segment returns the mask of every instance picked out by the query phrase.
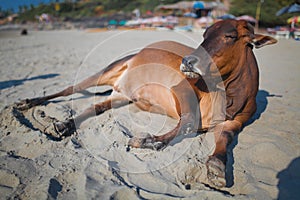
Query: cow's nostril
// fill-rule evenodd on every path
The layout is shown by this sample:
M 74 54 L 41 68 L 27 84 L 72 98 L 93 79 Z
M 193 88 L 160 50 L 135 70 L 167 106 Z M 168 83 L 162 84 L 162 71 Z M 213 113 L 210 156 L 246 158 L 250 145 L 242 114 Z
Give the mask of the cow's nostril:
M 194 58 L 190 56 L 187 56 L 182 59 L 182 64 L 185 65 L 186 70 L 190 71 L 194 71 L 191 69 L 193 69 L 193 65 L 198 61 Z
M 206 71 L 206 69 L 202 70 L 203 67 L 201 67 L 200 60 L 199 58 L 193 55 L 187 55 L 189 56 L 185 56 L 182 60 L 182 63 L 180 67 L 180 70 L 183 72 L 189 72 L 196 73 L 202 76 L 204 76 Z
M 189 62 L 185 56 L 182 60 L 182 62 L 184 65 L 188 65 L 189 63 Z

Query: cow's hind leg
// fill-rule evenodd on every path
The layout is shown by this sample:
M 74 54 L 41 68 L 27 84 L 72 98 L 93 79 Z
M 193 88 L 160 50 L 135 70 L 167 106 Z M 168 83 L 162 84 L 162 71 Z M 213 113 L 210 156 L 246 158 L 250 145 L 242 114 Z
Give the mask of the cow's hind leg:
M 54 123 L 55 132 L 57 132 L 52 136 L 56 138 L 60 138 L 63 136 L 69 136 L 73 134 L 76 130 L 77 129 L 75 128 L 80 126 L 82 122 L 89 118 L 94 116 L 99 115 L 108 110 L 114 108 L 118 108 L 128 104 L 132 102 L 126 98 L 126 97 L 118 95 L 119 96 L 111 96 L 105 101 L 98 104 L 96 104 L 88 108 L 76 117 L 75 118 L 71 118 L 67 120 L 60 122 L 58 122 Z
M 22 100 L 16 104 L 17 108 L 20 110 L 25 110 L 43 103 L 46 101 L 59 97 L 66 96 L 83 91 L 88 88 L 96 86 L 105 85 L 113 85 L 116 80 L 123 72 L 127 68 L 126 61 L 127 61 L 134 56 L 130 55 L 114 62 L 107 67 L 101 71 L 91 76 L 77 84 L 72 86 L 70 86 L 63 90 L 54 94 L 49 95 L 47 96 L 29 99 Z
M 48 100 L 50 100 L 58 97 L 67 96 L 84 90 L 90 87 L 97 86 L 98 82 L 99 76 L 98 74 L 95 75 L 90 77 L 81 82 L 80 83 L 73 86 L 70 86 L 63 90 L 59 92 L 49 95 L 43 97 L 39 97 L 30 99 L 21 100 L 21 101 L 17 103 L 17 108 L 20 110 L 25 110 L 30 108 L 41 104 Z

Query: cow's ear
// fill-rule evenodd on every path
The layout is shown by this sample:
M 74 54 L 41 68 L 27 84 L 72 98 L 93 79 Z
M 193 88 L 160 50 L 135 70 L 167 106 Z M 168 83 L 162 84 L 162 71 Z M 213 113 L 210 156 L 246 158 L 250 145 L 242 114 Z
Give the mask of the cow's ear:
M 277 40 L 272 37 L 259 34 L 254 34 L 254 36 L 252 40 L 252 42 L 256 48 L 260 48 L 266 45 L 268 45 L 273 44 L 277 42 Z

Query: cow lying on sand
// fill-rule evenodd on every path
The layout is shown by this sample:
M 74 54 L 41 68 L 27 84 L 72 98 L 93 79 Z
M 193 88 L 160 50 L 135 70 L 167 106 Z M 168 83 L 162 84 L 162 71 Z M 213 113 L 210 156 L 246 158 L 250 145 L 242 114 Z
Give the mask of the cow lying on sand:
M 272 37 L 255 34 L 253 28 L 245 21 L 227 20 L 218 22 L 206 30 L 202 44 L 196 49 L 175 42 L 167 41 L 157 42 L 146 47 L 136 54 L 128 56 L 116 61 L 100 72 L 73 86 L 67 88 L 55 94 L 43 97 L 24 100 L 17 104 L 19 109 L 26 109 L 41 104 L 46 101 L 57 97 L 70 95 L 93 86 L 109 85 L 113 86 L 113 91 L 106 101 L 94 105 L 74 118 L 54 124 L 57 133 L 56 137 L 68 136 L 75 132 L 76 127 L 89 117 L 100 114 L 112 108 L 117 108 L 134 102 L 138 107 L 146 111 L 164 114 L 179 120 L 177 126 L 172 130 L 162 135 L 157 136 L 149 135 L 144 138 L 130 138 L 129 146 L 141 148 L 163 149 L 175 137 L 180 133 L 204 132 L 212 128 L 215 136 L 215 148 L 213 154 L 207 159 L 208 178 L 215 187 L 222 187 L 226 185 L 225 177 L 226 153 L 227 147 L 233 139 L 234 134 L 241 130 L 242 126 L 256 111 L 256 96 L 258 89 L 258 66 L 252 50 L 253 46 L 257 48 L 277 42 Z

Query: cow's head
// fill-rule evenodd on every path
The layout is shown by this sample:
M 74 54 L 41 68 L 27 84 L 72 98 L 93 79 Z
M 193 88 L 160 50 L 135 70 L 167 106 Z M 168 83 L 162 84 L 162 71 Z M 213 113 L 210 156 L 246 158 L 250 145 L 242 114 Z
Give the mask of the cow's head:
M 241 59 L 245 58 L 247 51 L 251 51 L 253 45 L 257 48 L 278 42 L 273 37 L 258 34 L 254 34 L 254 30 L 252 26 L 245 21 L 229 20 L 223 20 L 225 21 L 220 21 L 208 28 L 204 34 L 204 40 L 200 46 L 190 55 L 184 57 L 180 68 L 182 72 L 186 74 L 187 77 L 192 78 L 199 76 L 199 75 L 204 76 L 208 75 L 213 76 L 225 75 L 231 72 L 237 66 Z

